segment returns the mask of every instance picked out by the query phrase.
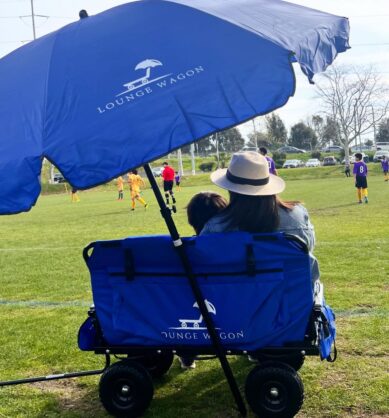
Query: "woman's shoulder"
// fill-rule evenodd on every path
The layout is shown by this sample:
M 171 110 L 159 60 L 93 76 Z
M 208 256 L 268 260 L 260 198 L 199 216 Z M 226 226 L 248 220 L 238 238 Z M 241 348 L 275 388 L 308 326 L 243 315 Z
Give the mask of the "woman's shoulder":
M 296 221 L 304 222 L 308 221 L 309 217 L 308 211 L 307 210 L 302 204 L 298 203 L 297 203 L 290 209 L 285 208 L 281 208 L 279 211 L 280 218 L 280 222 L 283 223 L 283 221 L 295 220 Z
M 208 234 L 210 233 L 227 232 L 228 228 L 228 223 L 225 215 L 221 213 L 214 216 L 208 220 L 201 231 L 200 235 Z

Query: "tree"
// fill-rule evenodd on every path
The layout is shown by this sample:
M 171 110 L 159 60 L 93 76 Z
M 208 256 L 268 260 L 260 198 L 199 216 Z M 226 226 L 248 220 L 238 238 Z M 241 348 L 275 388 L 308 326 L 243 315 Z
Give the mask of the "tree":
M 376 142 L 389 142 L 389 118 L 385 118 L 387 119 L 382 120 L 380 124 L 379 125 L 378 132 L 376 136 Z
M 267 136 L 269 143 L 275 148 L 286 144 L 287 140 L 287 131 L 285 126 L 281 118 L 277 114 L 273 113 L 266 116 L 265 119 L 266 124 Z
M 248 136 L 249 142 L 245 145 L 252 147 L 258 147 L 258 148 L 262 146 L 267 147 L 271 146 L 270 145 L 266 134 L 262 132 L 255 132 L 248 134 Z
M 231 128 L 224 131 L 218 133 L 219 144 L 219 148 L 220 152 L 225 152 L 230 153 L 238 151 L 243 148 L 244 144 L 244 140 L 240 132 L 237 128 Z
M 322 74 L 321 79 L 317 84 L 318 93 L 323 102 L 325 114 L 334 121 L 339 130 L 339 134 L 338 138 L 345 151 L 345 159 L 349 160 L 349 145 L 359 137 L 365 133 L 371 131 L 375 124 L 383 119 L 389 110 L 388 89 L 386 85 L 381 82 L 380 78 L 372 67 L 350 67 L 333 65 L 330 70 Z
M 340 136 L 340 131 L 339 124 L 332 118 L 328 116 L 327 115 L 325 124 L 323 128 L 322 139 L 322 144 L 323 146 L 332 144 L 335 145 L 341 145 Z
M 317 138 L 317 144 L 321 147 L 325 146 L 323 139 L 323 135 L 324 131 L 325 123 L 324 119 L 319 115 L 313 115 L 308 122 L 308 126 L 312 128 L 316 134 Z
M 314 130 L 310 127 L 306 125 L 302 122 L 300 122 L 292 126 L 289 139 L 289 144 L 298 148 L 309 149 L 311 150 L 315 148 L 317 144 L 317 136 Z

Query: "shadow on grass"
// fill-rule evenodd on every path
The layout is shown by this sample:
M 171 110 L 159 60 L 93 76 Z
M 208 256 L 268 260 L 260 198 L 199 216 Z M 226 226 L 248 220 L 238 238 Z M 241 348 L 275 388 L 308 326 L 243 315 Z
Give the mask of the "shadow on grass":
M 218 361 L 198 361 L 196 370 L 183 371 L 176 360 L 168 374 L 154 381 L 155 392 L 153 400 L 149 408 L 144 415 L 145 418 L 174 418 L 178 417 L 187 418 L 236 418 L 241 416 L 237 411 L 233 397 Z M 34 386 L 43 392 L 41 396 L 48 396 L 47 401 L 36 417 L 42 418 L 50 416 L 67 417 L 97 418 L 109 416 L 105 411 L 99 400 L 98 391 L 98 380 L 96 377 L 92 382 L 81 379 L 72 379 L 60 381 L 45 382 Z M 253 366 L 247 359 L 248 358 L 231 358 L 230 363 L 243 397 L 244 391 L 245 378 Z
M 318 213 L 330 211 L 332 209 L 339 209 L 349 207 L 355 207 L 359 204 L 356 202 L 351 202 L 344 204 L 331 206 L 327 206 L 324 208 L 314 208 L 310 209 L 310 213 Z

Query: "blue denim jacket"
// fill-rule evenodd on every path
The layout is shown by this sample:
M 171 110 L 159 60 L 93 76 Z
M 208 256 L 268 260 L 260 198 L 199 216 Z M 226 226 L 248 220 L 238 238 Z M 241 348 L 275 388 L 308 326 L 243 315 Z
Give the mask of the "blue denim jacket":
M 280 223 L 278 229 L 278 231 L 298 236 L 305 242 L 308 247 L 310 252 L 312 281 L 314 281 L 320 277 L 317 259 L 312 254 L 315 244 L 315 234 L 313 225 L 310 221 L 308 213 L 305 207 L 299 204 L 291 210 L 288 210 L 280 208 L 279 211 Z M 201 235 L 212 233 L 235 231 L 238 229 L 229 227 L 227 220 L 222 213 L 211 218 L 205 225 L 200 234 Z

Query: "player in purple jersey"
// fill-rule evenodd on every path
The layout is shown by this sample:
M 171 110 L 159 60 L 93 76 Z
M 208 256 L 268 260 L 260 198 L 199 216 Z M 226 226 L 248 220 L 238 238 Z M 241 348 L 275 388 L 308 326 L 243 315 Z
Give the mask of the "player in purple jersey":
M 386 181 L 386 183 L 389 179 L 388 170 L 389 172 L 389 162 L 388 158 L 384 155 L 381 162 L 382 168 L 384 175 L 384 181 Z
M 264 147 L 260 147 L 259 151 L 266 159 L 268 161 L 269 169 L 270 174 L 276 175 L 278 176 L 274 161 L 271 157 L 267 156 L 267 149 Z
M 367 178 L 368 170 L 367 166 L 364 161 L 362 161 L 362 153 L 355 153 L 355 161 L 353 170 L 353 174 L 355 179 L 355 186 L 357 189 L 358 203 L 361 204 L 362 202 L 362 197 L 364 197 L 365 203 L 368 203 L 368 199 Z

